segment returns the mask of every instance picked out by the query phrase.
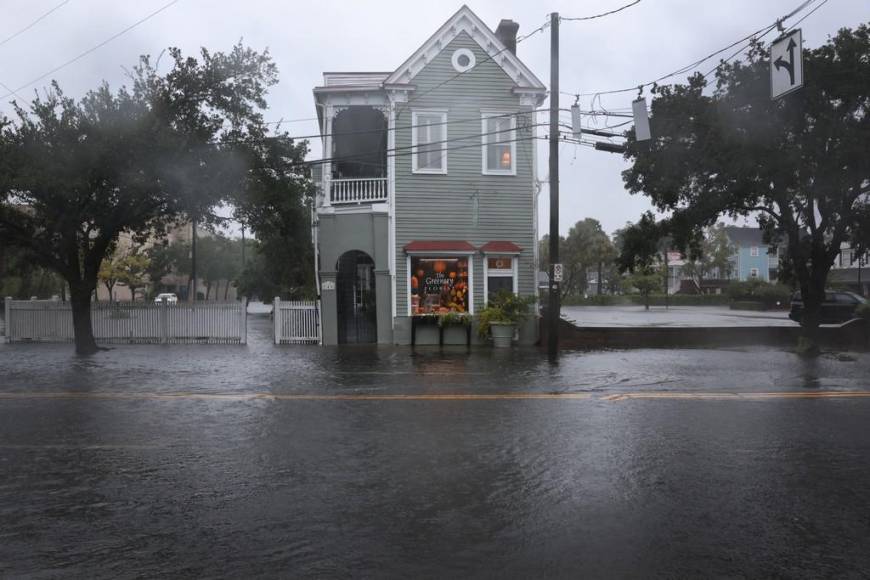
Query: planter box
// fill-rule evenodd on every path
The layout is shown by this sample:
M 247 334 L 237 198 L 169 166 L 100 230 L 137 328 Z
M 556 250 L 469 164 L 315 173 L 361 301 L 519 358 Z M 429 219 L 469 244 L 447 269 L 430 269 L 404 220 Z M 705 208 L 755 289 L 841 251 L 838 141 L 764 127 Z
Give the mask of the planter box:
M 491 323 L 490 330 L 493 340 L 493 345 L 498 348 L 509 348 L 512 344 L 513 337 L 515 332 L 516 325 L 511 323 Z

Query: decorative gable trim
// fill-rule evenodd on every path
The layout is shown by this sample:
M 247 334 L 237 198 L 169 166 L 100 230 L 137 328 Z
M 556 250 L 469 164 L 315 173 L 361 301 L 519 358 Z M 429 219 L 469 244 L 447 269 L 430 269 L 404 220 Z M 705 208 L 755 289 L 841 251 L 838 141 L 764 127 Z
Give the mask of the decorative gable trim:
M 492 31 L 464 4 L 454 15 L 409 58 L 385 80 L 383 84 L 407 84 L 451 42 L 462 32 L 467 33 L 484 51 L 514 82 L 519 87 L 545 91 L 546 87 L 514 54 L 507 50 Z

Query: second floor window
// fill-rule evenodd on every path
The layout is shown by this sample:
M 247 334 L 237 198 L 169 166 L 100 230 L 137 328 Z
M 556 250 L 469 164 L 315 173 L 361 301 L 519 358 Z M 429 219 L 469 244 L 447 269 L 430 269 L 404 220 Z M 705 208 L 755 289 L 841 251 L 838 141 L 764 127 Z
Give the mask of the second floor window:
M 516 115 L 494 114 L 484 114 L 482 126 L 483 160 L 483 174 L 495 174 L 516 175 L 516 144 L 515 140 L 516 126 Z
M 751 246 L 750 249 L 750 256 L 755 257 L 759 256 L 759 247 L 757 246 Z
M 429 173 L 442 174 L 447 173 L 447 155 L 446 130 L 447 113 L 442 111 L 413 111 L 412 116 L 412 172 L 417 173 Z

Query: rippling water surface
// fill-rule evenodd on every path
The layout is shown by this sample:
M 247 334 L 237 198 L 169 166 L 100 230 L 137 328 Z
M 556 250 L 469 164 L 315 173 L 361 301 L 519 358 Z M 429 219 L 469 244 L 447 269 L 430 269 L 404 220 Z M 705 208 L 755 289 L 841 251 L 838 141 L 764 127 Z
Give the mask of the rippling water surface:
M 643 390 L 844 390 L 865 388 L 870 361 L 865 355 L 803 363 L 790 353 L 773 350 L 604 352 L 566 355 L 559 367 L 546 364 L 537 350 L 490 351 L 382 348 L 273 347 L 268 341 L 268 320 L 259 320 L 247 346 L 121 347 L 79 360 L 68 346 L 0 346 L 1 393 L 300 394 L 590 393 L 590 398 L 519 400 L 231 400 L 187 398 L 79 399 L 0 398 L 0 576 L 51 577 L 558 577 L 861 576 L 869 568 L 870 400 L 694 401 L 606 401 L 598 394 Z

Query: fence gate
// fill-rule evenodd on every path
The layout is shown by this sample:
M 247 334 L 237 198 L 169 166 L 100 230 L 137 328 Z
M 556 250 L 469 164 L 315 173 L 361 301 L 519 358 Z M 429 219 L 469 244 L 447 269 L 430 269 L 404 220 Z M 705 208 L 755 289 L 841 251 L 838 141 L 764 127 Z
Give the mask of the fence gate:
M 319 308 L 318 302 L 313 301 L 282 301 L 275 297 L 273 310 L 274 340 L 275 344 L 319 344 L 321 340 Z

